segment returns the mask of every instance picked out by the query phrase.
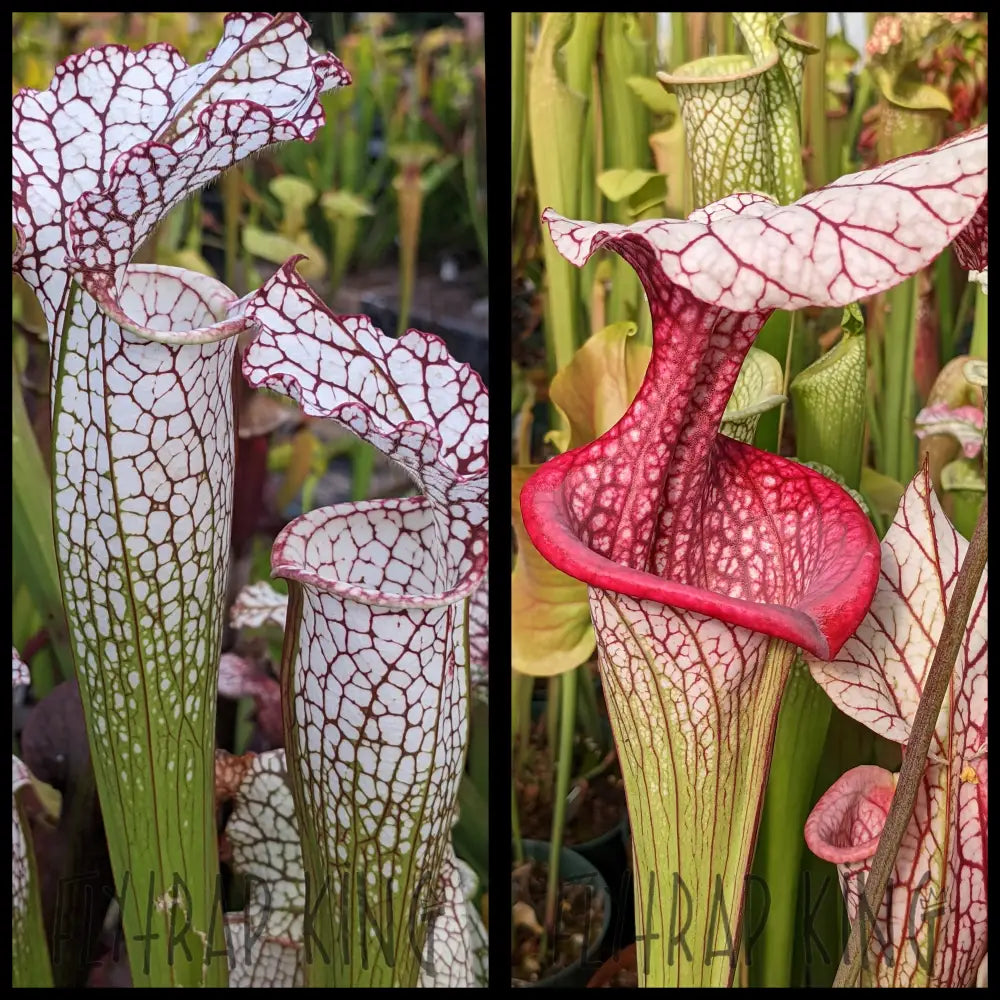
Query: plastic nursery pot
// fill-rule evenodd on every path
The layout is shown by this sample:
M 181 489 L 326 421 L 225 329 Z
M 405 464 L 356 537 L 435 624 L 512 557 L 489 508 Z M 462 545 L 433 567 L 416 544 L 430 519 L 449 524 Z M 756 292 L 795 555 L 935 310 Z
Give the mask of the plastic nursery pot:
M 518 987 L 563 988 L 579 988 L 585 986 L 595 964 L 594 959 L 600 950 L 609 930 L 611 915 L 611 899 L 607 884 L 595 866 L 574 851 L 564 847 L 560 853 L 560 883 L 582 884 L 591 887 L 593 892 L 603 897 L 602 917 L 599 932 L 574 963 L 534 982 L 529 982 L 512 977 L 512 985 Z M 551 844 L 545 841 L 523 840 L 522 846 L 525 859 L 547 863 Z
M 626 984 L 611 982 L 621 973 L 637 977 L 637 952 L 636 945 L 634 942 L 612 955 L 597 971 L 591 978 L 587 984 L 587 988 L 601 988 L 620 987 Z

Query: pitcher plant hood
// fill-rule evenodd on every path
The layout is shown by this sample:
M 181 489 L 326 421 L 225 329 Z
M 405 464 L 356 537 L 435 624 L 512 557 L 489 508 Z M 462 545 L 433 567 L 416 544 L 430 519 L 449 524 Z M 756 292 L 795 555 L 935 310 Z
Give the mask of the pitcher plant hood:
M 559 253 L 579 267 L 604 246 L 623 256 L 640 275 L 652 311 L 654 348 L 645 381 L 623 419 L 594 443 L 548 461 L 524 487 L 521 500 L 525 526 L 537 547 L 555 566 L 597 588 L 700 613 L 796 643 L 823 659 L 836 653 L 863 617 L 875 588 L 879 563 L 879 543 L 865 515 L 840 487 L 807 468 L 717 434 L 744 356 L 772 310 L 843 305 L 894 286 L 926 265 L 974 221 L 987 193 L 987 129 L 985 125 L 931 150 L 842 178 L 784 207 L 759 194 L 735 194 L 697 211 L 686 220 L 644 220 L 628 226 L 571 221 L 548 209 L 543 215 Z

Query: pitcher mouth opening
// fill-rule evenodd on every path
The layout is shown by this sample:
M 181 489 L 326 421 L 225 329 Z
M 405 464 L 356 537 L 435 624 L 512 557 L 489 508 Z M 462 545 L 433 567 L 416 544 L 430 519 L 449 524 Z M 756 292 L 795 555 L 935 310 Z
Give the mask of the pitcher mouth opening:
M 835 587 L 820 580 L 805 589 L 801 597 L 787 604 L 759 602 L 660 577 L 655 574 L 618 564 L 590 548 L 573 530 L 562 487 L 566 468 L 573 461 L 571 452 L 547 461 L 526 484 L 521 494 L 521 509 L 526 529 L 542 555 L 561 571 L 598 589 L 701 614 L 795 643 L 822 660 L 834 655 L 850 634 L 839 611 L 842 601 L 841 591 L 858 583 L 848 580 Z M 873 587 L 878 571 L 878 559 L 861 560 L 857 570 L 864 579 L 857 586 L 863 588 L 870 577 Z M 819 475 L 792 463 L 797 474 Z
M 94 289 L 96 300 L 103 314 L 126 330 L 147 341 L 176 346 L 213 344 L 234 337 L 247 329 L 242 314 L 230 315 L 233 304 L 237 302 L 237 295 L 217 279 L 187 269 L 163 265 L 131 264 L 125 268 L 119 288 L 112 290 L 109 286 L 111 274 Z
M 837 864 L 862 862 L 874 856 L 895 790 L 895 776 L 883 768 L 873 765 L 862 765 L 847 772 L 822 796 L 807 820 L 804 835 L 807 846 L 819 858 Z
M 341 504 L 314 510 L 294 520 L 277 536 L 272 553 L 273 575 L 297 582 L 304 587 L 377 607 L 427 609 L 455 604 L 469 597 L 484 579 L 485 565 L 454 583 L 448 581 L 434 508 L 424 496 Z

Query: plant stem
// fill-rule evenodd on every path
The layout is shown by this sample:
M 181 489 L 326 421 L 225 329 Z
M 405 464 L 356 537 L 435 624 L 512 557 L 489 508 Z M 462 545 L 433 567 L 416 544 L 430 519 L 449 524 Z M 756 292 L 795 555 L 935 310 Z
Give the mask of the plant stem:
M 519 864 L 523 862 L 524 858 L 523 844 L 520 829 L 519 814 L 518 810 L 516 788 L 512 781 L 511 788 L 511 824 L 513 851 L 513 857 L 515 862 Z
M 806 116 L 805 141 L 812 152 L 807 164 L 807 173 L 810 185 L 814 189 L 821 187 L 827 182 L 827 121 L 826 102 L 827 96 L 826 73 L 827 25 L 827 12 L 806 13 L 806 39 L 819 49 L 805 61 L 805 94 Z
M 900 482 L 908 482 L 915 471 L 916 440 L 913 433 L 913 423 L 915 416 L 914 369 L 918 283 L 915 277 L 884 293 L 883 307 L 885 314 L 881 340 L 883 359 L 882 452 L 879 471 Z
M 566 815 L 566 801 L 569 788 L 573 759 L 573 742 L 576 725 L 577 685 L 578 671 L 572 670 L 561 676 L 560 693 L 560 730 L 554 795 L 544 927 L 547 935 L 554 934 L 555 929 L 559 891 L 559 862 L 562 846 Z
M 816 772 L 822 756 L 832 707 L 830 700 L 812 678 L 804 662 L 798 659 L 793 666 L 783 694 L 753 868 L 754 874 L 768 888 L 770 903 L 757 954 L 748 954 L 750 982 L 756 987 L 790 987 L 795 937 L 797 933 L 798 895 L 803 847 L 802 828 L 810 809 Z
M 685 17 L 683 12 L 671 12 L 670 17 L 671 30 L 670 53 L 670 71 L 674 72 L 678 66 L 687 61 L 686 30 Z
M 856 147 L 861 128 L 863 112 L 871 105 L 874 98 L 874 85 L 869 72 L 864 68 L 857 76 L 854 100 L 850 110 L 841 155 L 841 173 L 848 173 L 855 167 L 852 153 Z
M 240 242 L 241 191 L 242 177 L 236 171 L 230 170 L 224 174 L 220 180 L 223 204 L 224 248 L 225 255 L 223 280 L 227 287 L 236 291 L 236 266 L 239 258 Z
M 981 286 L 976 283 L 974 292 L 975 300 L 975 309 L 972 336 L 968 353 L 973 357 L 987 359 L 987 332 L 988 298 Z
M 554 675 L 547 678 L 547 697 L 545 709 L 546 741 L 547 751 L 551 754 L 556 753 L 560 712 L 560 696 L 562 675 Z
M 952 270 L 954 260 L 950 248 L 946 248 L 933 263 L 933 285 L 937 301 L 940 330 L 939 362 L 941 366 L 955 355 L 954 347 L 956 310 L 957 305 Z
M 864 919 L 864 912 L 879 913 L 894 866 L 897 854 L 912 815 L 919 787 L 925 768 L 931 740 L 945 695 L 951 684 L 958 654 L 964 639 L 969 615 L 987 560 L 987 505 L 988 497 L 984 497 L 977 524 L 956 581 L 941 633 L 916 712 L 896 788 L 865 886 L 865 900 L 853 925 L 841 965 L 833 985 L 839 987 L 857 985 L 876 925 L 874 921 Z
M 511 214 L 512 219 L 517 199 L 517 190 L 522 170 L 526 136 L 526 62 L 525 55 L 528 14 L 515 12 L 511 16 Z
M 793 312 L 790 316 L 784 363 L 782 394 L 786 400 L 781 403 L 779 413 L 775 454 L 781 455 L 782 440 L 789 389 L 793 344 L 797 323 L 798 313 Z

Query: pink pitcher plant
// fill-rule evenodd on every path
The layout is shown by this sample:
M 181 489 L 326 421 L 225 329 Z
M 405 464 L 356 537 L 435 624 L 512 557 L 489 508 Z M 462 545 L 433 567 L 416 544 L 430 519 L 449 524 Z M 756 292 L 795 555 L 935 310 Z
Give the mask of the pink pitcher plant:
M 843 178 L 784 207 L 756 194 L 733 195 L 697 211 L 686 220 L 641 221 L 630 226 L 569 221 L 550 209 L 543 214 L 559 253 L 580 267 L 600 248 L 614 249 L 639 273 L 651 308 L 655 346 L 645 381 L 625 416 L 605 436 L 547 462 L 525 486 L 520 499 L 525 527 L 540 552 L 558 568 L 588 583 L 603 681 L 625 779 L 633 831 L 640 982 L 646 985 L 726 985 L 732 981 L 744 895 L 782 690 L 798 645 L 822 660 L 834 656 L 864 617 L 878 583 L 879 542 L 861 509 L 841 488 L 814 471 L 717 434 L 743 358 L 772 309 L 845 305 L 894 285 L 915 273 L 967 228 L 985 198 L 987 129 L 983 126 L 933 150 Z
M 861 917 L 876 926 L 868 961 L 862 964 L 876 986 L 973 986 L 987 944 L 987 581 L 984 575 L 977 592 L 949 692 L 938 719 L 915 806 L 895 862 L 889 891 L 877 914 L 861 912 L 864 885 L 895 790 L 897 776 L 878 766 L 860 766 L 849 771 L 818 801 L 805 826 L 806 844 L 819 856 L 838 865 L 851 922 Z M 935 495 L 926 466 L 905 490 L 896 518 L 882 542 L 881 570 L 874 600 L 856 632 L 831 662 L 810 659 L 812 674 L 839 709 L 905 749 L 924 684 L 960 568 L 969 545 L 948 521 Z

